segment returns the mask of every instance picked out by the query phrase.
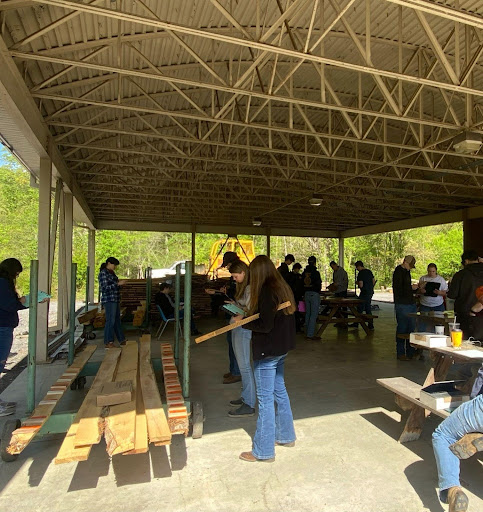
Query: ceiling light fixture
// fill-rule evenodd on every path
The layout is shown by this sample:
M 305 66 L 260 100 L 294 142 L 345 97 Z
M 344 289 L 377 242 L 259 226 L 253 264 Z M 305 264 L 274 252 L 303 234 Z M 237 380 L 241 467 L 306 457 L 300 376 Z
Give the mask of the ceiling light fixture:
M 464 132 L 453 139 L 453 148 L 457 153 L 464 154 L 476 154 L 480 149 L 483 144 L 481 134 L 478 133 Z
M 257 227 L 261 226 L 262 222 L 261 218 L 256 217 L 252 219 L 252 225 L 256 227 Z
M 309 203 L 313 206 L 319 206 L 321 205 L 323 201 L 323 197 L 322 196 L 318 194 L 315 194 L 310 198 Z

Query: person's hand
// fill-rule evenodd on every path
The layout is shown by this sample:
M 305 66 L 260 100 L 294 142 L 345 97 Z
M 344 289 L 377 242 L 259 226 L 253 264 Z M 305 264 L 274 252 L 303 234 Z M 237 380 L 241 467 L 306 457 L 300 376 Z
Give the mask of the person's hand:
M 225 300 L 224 302 L 227 304 L 235 304 L 235 301 L 231 300 Z
M 208 294 L 213 295 L 215 294 L 215 290 L 213 289 L 206 288 L 205 291 Z
M 227 290 L 226 286 L 222 286 L 220 289 L 221 292 L 225 294 L 226 294 Z
M 27 297 L 23 296 L 19 298 L 19 301 L 22 303 L 20 304 L 25 304 L 26 300 L 26 298 Z
M 414 291 L 418 290 L 419 286 L 419 284 L 412 284 L 412 288 Z
M 237 315 L 233 317 L 233 320 L 236 322 L 244 319 L 244 316 L 240 315 Z
M 47 297 L 46 297 L 43 299 L 38 303 L 44 303 L 49 301 L 51 299 Z

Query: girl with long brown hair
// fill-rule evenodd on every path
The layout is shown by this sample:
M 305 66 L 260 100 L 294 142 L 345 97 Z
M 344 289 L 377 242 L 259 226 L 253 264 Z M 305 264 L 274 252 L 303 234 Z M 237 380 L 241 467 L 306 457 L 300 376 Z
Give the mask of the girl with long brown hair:
M 238 327 L 232 331 L 232 342 L 233 348 L 240 372 L 242 381 L 242 387 L 241 398 L 230 401 L 230 405 L 238 408 L 227 413 L 231 417 L 236 417 L 253 416 L 255 412 L 256 397 L 255 384 L 250 357 L 252 332 L 244 327 Z M 229 270 L 232 277 L 236 283 L 235 304 L 242 309 L 247 310 L 250 299 L 249 270 L 248 266 L 242 260 L 238 260 L 231 264 Z
M 259 413 L 252 451 L 241 453 L 240 458 L 248 462 L 262 461 L 273 462 L 275 455 L 275 445 L 293 446 L 296 440 L 290 402 L 284 382 L 284 364 L 288 351 L 295 348 L 295 326 L 294 313 L 296 309 L 292 291 L 268 257 L 260 254 L 250 263 L 250 299 L 248 305 L 248 314 L 260 313 L 260 318 L 243 326 L 252 331 L 252 348 L 254 364 L 254 372 L 259 408 Z M 278 305 L 289 300 L 292 306 L 278 311 Z

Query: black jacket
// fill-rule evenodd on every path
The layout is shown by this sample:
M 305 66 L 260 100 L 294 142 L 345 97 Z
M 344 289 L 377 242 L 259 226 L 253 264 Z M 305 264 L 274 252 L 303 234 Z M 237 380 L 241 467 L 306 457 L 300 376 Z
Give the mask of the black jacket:
M 475 293 L 477 288 L 483 285 L 483 263 L 474 263 L 468 265 L 464 268 L 455 274 L 451 282 L 447 295 L 451 299 L 455 300 L 454 308 L 456 315 L 463 315 L 468 316 L 471 308 L 477 301 Z
M 16 293 L 11 288 L 6 278 L 0 278 L 0 327 L 7 327 L 14 328 L 18 326 L 19 323 L 18 310 L 26 309 L 19 300 Z
M 304 292 L 311 291 L 317 292 L 317 293 L 321 291 L 322 283 L 320 274 L 316 267 L 312 265 L 307 265 L 305 269 L 302 274 L 303 281 L 304 285 Z
M 161 309 L 166 317 L 170 317 L 174 315 L 174 308 L 171 304 L 166 294 L 161 292 L 158 292 L 155 296 L 155 301 L 156 305 L 160 306 Z
M 412 288 L 411 281 L 411 274 L 409 270 L 405 269 L 402 265 L 398 265 L 394 271 L 392 281 L 394 301 L 395 304 L 415 304 L 414 292 Z
M 290 284 L 294 297 L 297 302 L 304 299 L 304 283 L 303 279 L 302 274 L 291 271 Z
M 277 269 L 287 283 L 290 285 L 290 280 L 291 274 L 287 264 L 284 262 L 282 262 L 278 269 Z
M 266 286 L 262 286 L 260 293 L 258 302 L 260 318 L 242 326 L 252 331 L 252 345 L 253 359 L 258 360 L 270 357 L 282 355 L 295 348 L 295 335 L 296 337 L 294 314 L 287 315 L 282 311 L 277 311 L 278 306 L 273 297 L 270 288 Z

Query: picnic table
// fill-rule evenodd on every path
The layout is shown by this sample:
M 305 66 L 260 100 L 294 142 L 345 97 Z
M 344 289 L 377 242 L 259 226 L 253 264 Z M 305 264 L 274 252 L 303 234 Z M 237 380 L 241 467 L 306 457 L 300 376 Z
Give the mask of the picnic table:
M 449 324 L 454 323 L 454 311 L 448 311 L 441 312 L 424 312 L 410 313 L 407 315 L 416 319 L 416 330 L 418 330 L 419 322 L 429 323 L 433 326 L 438 325 L 444 325 L 446 334 L 449 334 Z
M 444 418 L 448 417 L 450 412 L 446 410 L 435 410 L 421 403 L 419 397 L 421 389 L 434 383 L 446 380 L 447 375 L 453 363 L 470 363 L 483 364 L 483 348 L 473 345 L 467 341 L 462 343 L 461 348 L 447 347 L 431 347 L 415 342 L 411 343 L 414 347 L 429 351 L 432 365 L 422 386 L 402 377 L 376 379 L 379 384 L 396 394 L 396 403 L 404 410 L 410 412 L 399 440 L 402 443 L 419 439 L 426 418 L 432 413 Z
M 321 321 L 321 324 L 317 332 L 318 337 L 322 334 L 329 324 L 334 323 L 344 324 L 355 323 L 359 323 L 367 334 L 373 332 L 368 328 L 367 321 L 369 319 L 377 318 L 377 316 L 363 314 L 358 312 L 357 307 L 362 301 L 356 298 L 322 297 L 320 303 L 328 306 L 328 313 L 324 315 L 319 315 L 317 319 Z

